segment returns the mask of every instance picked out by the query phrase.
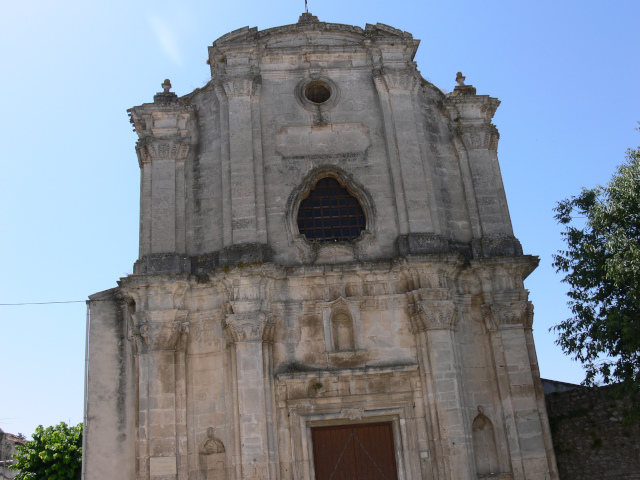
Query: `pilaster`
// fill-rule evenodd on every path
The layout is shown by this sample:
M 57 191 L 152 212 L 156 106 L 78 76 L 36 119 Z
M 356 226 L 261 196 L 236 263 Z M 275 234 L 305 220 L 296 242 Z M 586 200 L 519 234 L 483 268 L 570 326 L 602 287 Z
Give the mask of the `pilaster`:
M 460 364 L 456 349 L 455 332 L 458 316 L 455 304 L 449 300 L 430 300 L 416 302 L 412 319 L 413 330 L 416 335 L 420 354 L 421 369 L 423 372 L 427 395 L 426 402 L 432 409 L 432 414 L 435 467 L 434 475 L 437 480 L 452 480 L 475 477 L 475 463 L 472 455 L 469 428 L 465 414 L 464 393 L 459 368 Z
M 505 419 L 514 480 L 529 478 L 557 478 L 557 474 L 550 466 L 543 434 L 545 430 L 541 416 L 540 406 L 537 401 L 534 382 L 534 373 L 531 368 L 526 331 L 530 331 L 533 318 L 533 307 L 529 301 L 516 298 L 516 294 L 509 292 L 498 292 L 493 294 L 493 302 L 482 306 L 484 320 L 489 335 L 494 358 L 499 390 Z
M 271 344 L 275 327 L 271 313 L 260 311 L 243 311 L 245 312 L 227 314 L 223 322 L 225 337 L 230 348 L 232 371 L 234 416 L 236 445 L 234 460 L 238 478 L 274 479 L 278 478 L 278 470 L 277 443 L 275 437 L 275 421 L 271 350 Z
M 430 196 L 433 191 L 431 180 L 424 170 L 421 148 L 420 135 L 416 126 L 414 107 L 416 103 L 414 97 L 420 83 L 420 76 L 412 62 L 408 67 L 401 68 L 384 66 L 374 69 L 373 76 L 382 109 L 387 147 L 396 200 L 401 235 L 412 233 L 435 233 L 434 221 L 430 207 L 436 203 Z
M 140 240 L 140 258 L 146 255 L 161 253 L 186 253 L 186 193 L 184 165 L 192 146 L 197 140 L 195 107 L 181 103 L 176 95 L 169 91 L 171 84 L 166 79 L 163 85 L 164 91 L 154 96 L 154 102 L 129 109 L 131 120 L 139 137 L 136 147 L 141 173 Z
M 465 78 L 459 71 L 456 79 L 458 84 L 444 102 L 450 121 L 450 129 L 454 136 L 459 158 L 466 194 L 467 205 L 474 234 L 473 250 L 476 257 L 515 255 L 523 254 L 520 245 L 514 237 L 497 155 L 499 135 L 497 128 L 490 122 L 501 101 L 486 95 L 476 95 L 476 89 L 464 83 Z
M 186 418 L 185 357 L 188 329 L 188 311 L 174 309 L 168 310 L 148 311 L 132 315 L 134 323 L 131 333 L 131 339 L 135 342 L 138 370 L 138 465 L 137 478 L 141 480 L 166 479 L 186 479 L 188 475 Z
M 221 112 L 223 143 L 223 171 L 222 180 L 224 207 L 225 247 L 232 245 L 266 243 L 266 212 L 265 207 L 260 108 L 261 76 L 253 72 L 252 68 L 229 68 L 230 73 L 226 73 L 226 67 L 215 71 L 216 92 L 223 106 Z M 250 57 L 250 52 L 245 54 Z

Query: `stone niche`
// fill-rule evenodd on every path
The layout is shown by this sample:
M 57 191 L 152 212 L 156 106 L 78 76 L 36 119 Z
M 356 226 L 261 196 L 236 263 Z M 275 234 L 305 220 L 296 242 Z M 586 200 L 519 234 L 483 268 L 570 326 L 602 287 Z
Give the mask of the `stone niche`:
M 212 426 L 207 429 L 207 435 L 199 449 L 199 462 L 200 466 L 199 473 L 199 480 L 227 480 L 227 454 L 224 445 L 220 439 L 214 436 L 214 430 Z

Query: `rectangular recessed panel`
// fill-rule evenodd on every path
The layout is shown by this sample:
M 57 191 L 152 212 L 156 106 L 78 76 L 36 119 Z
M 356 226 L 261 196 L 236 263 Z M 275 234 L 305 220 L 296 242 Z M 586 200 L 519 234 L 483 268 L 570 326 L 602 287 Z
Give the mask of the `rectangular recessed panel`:
M 176 464 L 176 456 L 172 456 L 168 457 L 150 457 L 150 475 L 155 476 L 174 475 L 177 473 Z

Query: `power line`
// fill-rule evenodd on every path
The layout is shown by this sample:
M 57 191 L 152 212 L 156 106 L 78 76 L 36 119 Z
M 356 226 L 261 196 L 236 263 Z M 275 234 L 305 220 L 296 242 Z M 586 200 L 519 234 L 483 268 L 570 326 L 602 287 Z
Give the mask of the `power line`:
M 63 301 L 41 302 L 36 302 L 14 303 L 0 303 L 0 306 L 13 306 L 36 305 L 57 304 L 80 303 L 86 303 L 86 300 L 80 300 L 78 301 Z

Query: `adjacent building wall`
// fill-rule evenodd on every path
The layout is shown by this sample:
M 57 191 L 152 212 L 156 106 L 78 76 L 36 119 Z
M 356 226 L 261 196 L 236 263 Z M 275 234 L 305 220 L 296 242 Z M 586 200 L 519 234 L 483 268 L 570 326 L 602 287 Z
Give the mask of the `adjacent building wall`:
M 546 395 L 546 400 L 560 480 L 604 479 L 619 480 L 631 480 L 640 479 L 640 423 L 625 425 L 623 421 L 625 408 L 629 401 L 613 399 L 608 388 L 588 388 L 575 386 L 570 390 L 563 389 Z

